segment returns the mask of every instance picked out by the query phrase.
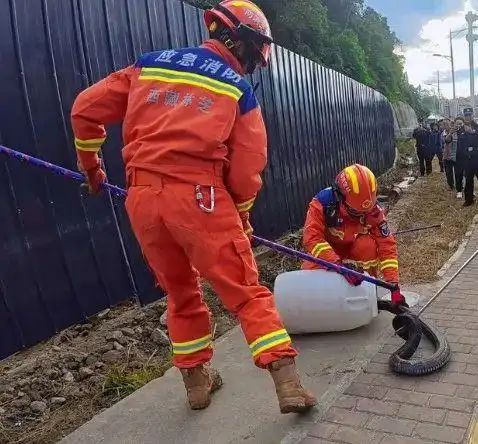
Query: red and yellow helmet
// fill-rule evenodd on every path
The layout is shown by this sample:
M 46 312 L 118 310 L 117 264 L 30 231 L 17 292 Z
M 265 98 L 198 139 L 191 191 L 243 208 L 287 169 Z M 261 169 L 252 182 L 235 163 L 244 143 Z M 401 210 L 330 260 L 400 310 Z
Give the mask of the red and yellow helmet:
M 250 42 L 256 50 L 262 66 L 266 66 L 269 62 L 271 50 L 271 45 L 273 41 L 270 25 L 266 17 L 260 8 L 251 1 L 247 0 L 224 0 L 212 9 L 205 11 L 204 19 L 207 27 L 210 32 L 214 32 L 217 28 L 219 22 L 232 32 L 233 36 L 239 40 Z
M 348 212 L 353 215 L 362 215 L 370 212 L 375 208 L 377 201 L 377 181 L 375 176 L 370 169 L 362 165 L 355 164 L 346 168 L 340 172 L 336 179 L 336 184 L 343 198 Z

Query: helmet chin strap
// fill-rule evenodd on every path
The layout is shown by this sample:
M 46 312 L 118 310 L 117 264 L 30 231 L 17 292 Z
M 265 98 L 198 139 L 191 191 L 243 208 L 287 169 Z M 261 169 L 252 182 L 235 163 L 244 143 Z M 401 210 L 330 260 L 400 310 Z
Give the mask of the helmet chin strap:
M 220 41 L 230 50 L 240 63 L 247 74 L 252 74 L 256 69 L 258 64 L 257 49 L 254 44 L 246 39 L 241 38 L 241 34 L 243 29 L 240 21 L 226 8 L 225 8 L 220 4 L 215 7 L 216 9 L 226 16 L 233 24 L 236 30 L 235 32 L 225 27 L 219 27 L 213 31 L 210 29 L 210 36 Z M 244 50 L 240 55 L 237 49 L 237 46 L 240 41 L 244 46 Z M 214 26 L 218 26 L 217 21 Z
M 333 185 L 332 184 L 332 189 L 334 193 L 335 197 L 337 201 L 342 202 L 344 201 L 344 197 L 337 183 L 335 181 Z
M 238 39 L 234 38 L 231 31 L 226 28 L 224 28 L 218 32 L 210 32 L 211 37 L 218 40 L 226 46 L 243 67 L 246 74 L 252 74 L 256 70 L 257 66 L 256 49 L 252 43 L 248 43 Z M 243 43 L 245 50 L 242 55 L 239 54 L 237 46 L 239 42 Z

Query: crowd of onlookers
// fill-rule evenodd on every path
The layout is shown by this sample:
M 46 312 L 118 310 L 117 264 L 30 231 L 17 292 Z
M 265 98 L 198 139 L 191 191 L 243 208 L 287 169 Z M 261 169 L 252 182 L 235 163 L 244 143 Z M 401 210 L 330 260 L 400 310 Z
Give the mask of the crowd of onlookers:
M 419 126 L 413 133 L 413 137 L 416 141 L 416 145 L 421 177 L 432 173 L 432 163 L 435 156 L 437 156 L 441 172 L 445 172 L 447 184 L 451 190 L 456 192 L 456 196 L 460 199 L 465 198 L 464 206 L 471 206 L 474 202 L 474 178 L 478 176 L 478 123 L 475 122 L 472 108 L 464 108 L 463 117 L 458 117 L 453 120 L 447 118 L 437 121 L 432 121 L 428 124 L 421 122 Z

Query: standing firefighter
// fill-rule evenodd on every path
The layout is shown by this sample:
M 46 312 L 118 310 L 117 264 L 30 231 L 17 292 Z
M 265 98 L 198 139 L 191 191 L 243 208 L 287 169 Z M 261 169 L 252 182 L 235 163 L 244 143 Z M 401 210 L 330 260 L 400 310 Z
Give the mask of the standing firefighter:
M 213 354 L 210 313 L 202 298 L 199 275 L 210 282 L 227 308 L 238 317 L 256 365 L 269 370 L 274 381 L 282 413 L 305 411 L 316 404 L 316 399 L 300 385 L 294 358 L 297 354 L 276 310 L 272 293 L 258 283 L 258 272 L 249 241 L 252 231 L 249 221 L 249 213 L 262 184 L 260 175 L 266 165 L 266 132 L 260 108 L 252 88 L 242 76 L 269 62 L 272 41 L 269 23 L 261 10 L 250 1 L 226 0 L 204 14 L 210 37 L 201 47 L 161 51 L 145 54 L 135 64 L 111 75 L 80 94 L 72 109 L 72 120 L 80 164 L 92 192 L 97 193 L 105 177 L 97 154 L 106 138 L 104 125 L 123 121 L 123 157 L 126 168 L 128 191 L 126 206 L 132 226 L 146 259 L 160 284 L 168 293 L 168 326 L 173 352 L 173 364 L 181 370 L 191 409 L 202 409 L 209 405 L 212 392 L 221 385 L 220 377 L 209 365 Z
M 308 253 L 316 257 L 336 264 L 340 264 L 357 271 L 365 271 L 375 277 L 380 270 L 387 282 L 395 284 L 396 288 L 392 293 L 392 302 L 396 304 L 406 304 L 398 286 L 398 266 L 396 241 L 390 232 L 383 210 L 378 206 L 376 197 L 377 181 L 371 170 L 364 166 L 356 164 L 344 169 L 337 177 L 334 186 L 323 190 L 317 194 L 310 204 L 304 231 L 304 245 Z M 344 276 L 351 285 L 360 285 L 361 280 L 354 276 L 346 275 Z M 319 267 L 306 261 L 303 266 L 304 269 L 313 269 Z

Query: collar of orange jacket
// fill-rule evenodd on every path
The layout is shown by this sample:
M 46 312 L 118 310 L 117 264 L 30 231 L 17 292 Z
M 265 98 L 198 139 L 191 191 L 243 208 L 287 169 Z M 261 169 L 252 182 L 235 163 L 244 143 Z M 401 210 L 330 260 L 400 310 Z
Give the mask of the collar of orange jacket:
M 205 41 L 201 46 L 213 52 L 221 57 L 239 74 L 244 75 L 244 69 L 238 60 L 234 56 L 226 46 L 217 40 L 210 39 Z

